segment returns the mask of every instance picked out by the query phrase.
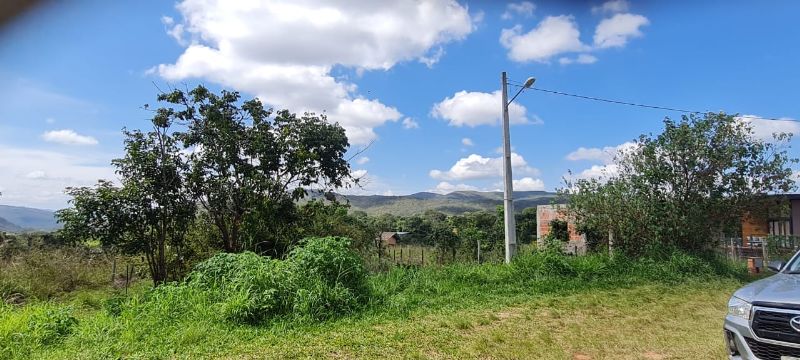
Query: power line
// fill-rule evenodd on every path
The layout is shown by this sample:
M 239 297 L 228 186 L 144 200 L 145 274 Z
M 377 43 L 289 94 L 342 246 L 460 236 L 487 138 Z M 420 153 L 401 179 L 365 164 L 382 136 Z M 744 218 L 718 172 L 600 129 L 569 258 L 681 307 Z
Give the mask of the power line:
M 646 108 L 671 111 L 691 114 L 706 113 L 711 111 L 698 111 L 665 106 L 642 104 L 624 101 L 596 97 L 569 93 L 553 90 L 545 89 L 537 87 L 533 87 L 528 89 L 542 92 L 559 95 L 572 97 L 589 100 L 624 105 Z M 737 117 L 777 121 L 783 121 L 800 122 L 800 120 L 781 118 L 769 118 L 751 115 L 740 115 Z M 509 85 L 522 88 L 523 84 L 509 79 Z

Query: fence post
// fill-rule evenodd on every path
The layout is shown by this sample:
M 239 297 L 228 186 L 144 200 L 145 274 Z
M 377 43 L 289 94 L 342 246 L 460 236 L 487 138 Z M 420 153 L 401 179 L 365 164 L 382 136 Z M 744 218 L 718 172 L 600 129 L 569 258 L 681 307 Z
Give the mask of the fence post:
M 478 264 L 481 264 L 481 254 L 480 239 L 477 239 L 477 256 Z
M 400 250 L 400 264 L 403 264 L 403 247 L 401 247 Z
M 614 237 L 613 230 L 609 230 L 608 236 L 609 236 L 608 244 L 609 256 L 612 256 L 613 254 L 613 249 Z
M 763 261 L 764 265 L 768 264 L 768 259 L 769 253 L 768 248 L 769 240 L 769 236 L 765 237 L 762 243 L 762 253 Z
M 424 266 L 424 247 L 421 247 L 421 266 Z

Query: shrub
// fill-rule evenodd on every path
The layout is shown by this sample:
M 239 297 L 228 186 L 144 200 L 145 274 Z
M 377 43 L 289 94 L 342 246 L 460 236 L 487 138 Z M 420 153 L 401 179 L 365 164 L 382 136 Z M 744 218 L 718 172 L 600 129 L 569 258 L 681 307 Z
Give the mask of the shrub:
M 190 276 L 189 285 L 208 292 L 212 301 L 219 302 L 224 318 L 238 322 L 257 322 L 268 316 L 283 313 L 287 307 L 287 301 L 290 296 L 289 279 L 285 270 L 286 266 L 282 261 L 267 259 L 251 252 L 246 252 L 239 254 L 219 254 L 198 265 L 195 270 Z
M 302 246 L 293 250 L 285 260 L 268 259 L 251 252 L 235 254 L 221 253 L 199 264 L 184 283 L 173 285 L 160 286 L 132 305 L 137 307 L 136 311 L 163 311 L 165 315 L 193 312 L 199 317 L 209 313 L 207 308 L 212 307 L 222 319 L 237 323 L 257 323 L 276 316 L 286 315 L 319 320 L 351 312 L 368 301 L 369 295 L 366 272 L 362 259 L 351 248 L 350 239 L 337 237 L 303 239 Z M 115 304 L 108 312 L 117 315 L 123 311 L 116 309 Z

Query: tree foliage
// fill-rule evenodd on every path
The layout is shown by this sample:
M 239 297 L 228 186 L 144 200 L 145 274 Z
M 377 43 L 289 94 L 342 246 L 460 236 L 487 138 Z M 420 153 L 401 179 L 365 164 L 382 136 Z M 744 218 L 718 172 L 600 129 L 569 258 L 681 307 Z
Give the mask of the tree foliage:
M 784 146 L 791 134 L 775 134 L 773 141 L 764 141 L 754 137 L 751 125 L 731 115 L 710 113 L 703 116 L 685 116 L 680 120 L 664 119 L 664 132 L 657 135 L 642 135 L 631 149 L 621 152 L 615 159 L 616 174 L 609 174 L 605 179 L 585 179 L 569 182 L 562 192 L 569 196 L 570 209 L 578 220 L 582 229 L 590 229 L 593 234 L 603 234 L 607 242 L 609 233 L 613 233 L 614 245 L 629 254 L 636 255 L 658 248 L 675 247 L 696 252 L 707 250 L 713 245 L 714 238 L 727 229 L 736 226 L 744 214 L 757 208 L 767 194 L 790 191 L 794 186 L 789 165 L 798 161 L 788 156 Z
M 307 194 L 307 188 L 311 186 L 326 190 L 347 186 L 352 183 L 349 165 L 344 156 L 349 144 L 343 128 L 337 124 L 330 124 L 324 115 L 305 114 L 299 117 L 284 109 L 274 113 L 255 98 L 240 103 L 240 93 L 223 91 L 218 95 L 201 86 L 189 91 L 175 90 L 158 96 L 158 100 L 169 104 L 157 110 L 157 118 L 163 121 L 174 121 L 187 125 L 187 131 L 179 135 L 184 147 L 190 150 L 188 187 L 219 229 L 226 251 L 239 251 L 245 248 L 253 248 L 256 243 L 271 242 L 273 248 L 279 248 L 279 238 L 273 235 L 283 229 L 270 226 L 290 223 L 294 202 Z M 275 221 L 262 221 L 268 217 Z
M 98 240 L 105 246 L 113 246 L 128 254 L 142 254 L 146 257 L 152 279 L 157 285 L 166 281 L 171 277 L 177 279 L 179 274 L 170 272 L 170 268 L 177 272 L 184 270 L 182 265 L 185 235 L 195 216 L 194 202 L 184 186 L 186 166 L 180 153 L 176 139 L 168 130 L 169 124 L 153 119 L 154 130 L 146 133 L 138 130 L 124 132 L 126 136 L 125 145 L 126 153 L 124 157 L 113 161 L 121 182 L 119 187 L 108 181 L 102 180 L 94 187 L 67 188 L 67 194 L 73 197 L 71 203 L 74 207 L 58 211 L 57 218 L 64 226 L 61 232 L 62 236 L 75 242 L 84 240 L 87 236 Z

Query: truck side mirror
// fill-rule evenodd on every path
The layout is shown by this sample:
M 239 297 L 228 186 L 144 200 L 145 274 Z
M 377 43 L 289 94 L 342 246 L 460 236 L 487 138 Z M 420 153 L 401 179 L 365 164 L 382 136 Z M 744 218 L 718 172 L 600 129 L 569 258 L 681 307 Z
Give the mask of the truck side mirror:
M 779 260 L 769 261 L 768 267 L 769 269 L 774 271 L 776 272 L 780 272 L 783 267 L 785 266 L 785 262 Z

